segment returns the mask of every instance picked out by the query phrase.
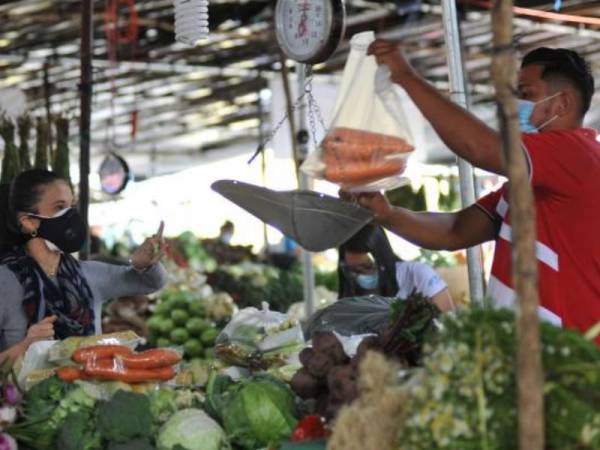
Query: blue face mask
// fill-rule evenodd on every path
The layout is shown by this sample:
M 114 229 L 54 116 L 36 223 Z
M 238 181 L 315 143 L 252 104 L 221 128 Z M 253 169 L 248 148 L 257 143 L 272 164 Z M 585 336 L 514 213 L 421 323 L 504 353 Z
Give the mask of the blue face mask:
M 551 122 L 558 118 L 556 115 L 539 126 L 536 126 L 531 123 L 531 117 L 536 105 L 546 101 L 560 94 L 559 92 L 537 102 L 521 99 L 518 100 L 518 114 L 520 131 L 523 133 L 536 133 Z
M 369 274 L 358 274 L 355 279 L 357 284 L 364 290 L 373 290 L 378 288 L 379 284 L 379 272 L 374 272 Z

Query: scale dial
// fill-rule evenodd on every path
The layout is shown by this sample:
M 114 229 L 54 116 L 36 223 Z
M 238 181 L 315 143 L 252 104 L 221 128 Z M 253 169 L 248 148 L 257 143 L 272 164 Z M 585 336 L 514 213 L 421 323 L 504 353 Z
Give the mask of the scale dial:
M 343 36 L 345 27 L 345 9 L 344 0 L 278 0 L 275 12 L 275 29 L 278 42 L 285 54 L 290 58 L 302 63 L 314 64 L 325 61 L 336 49 Z

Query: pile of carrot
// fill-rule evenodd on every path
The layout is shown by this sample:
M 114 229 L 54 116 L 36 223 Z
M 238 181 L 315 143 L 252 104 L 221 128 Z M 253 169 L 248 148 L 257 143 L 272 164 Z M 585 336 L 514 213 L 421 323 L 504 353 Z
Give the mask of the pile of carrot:
M 401 138 L 355 129 L 343 127 L 337 127 L 328 134 L 321 144 L 322 159 L 326 166 L 324 179 L 345 185 L 358 185 L 365 184 L 402 173 L 405 169 L 406 163 L 403 155 L 415 149 Z
M 72 358 L 76 365 L 62 367 L 57 370 L 57 374 L 62 380 L 70 382 L 77 380 L 103 380 L 120 381 L 128 383 L 137 383 L 155 381 L 166 381 L 172 379 L 176 374 L 175 365 L 180 362 L 181 356 L 177 351 L 168 349 L 153 349 L 140 352 L 135 352 L 126 346 L 116 345 L 97 345 L 78 349 L 73 354 Z

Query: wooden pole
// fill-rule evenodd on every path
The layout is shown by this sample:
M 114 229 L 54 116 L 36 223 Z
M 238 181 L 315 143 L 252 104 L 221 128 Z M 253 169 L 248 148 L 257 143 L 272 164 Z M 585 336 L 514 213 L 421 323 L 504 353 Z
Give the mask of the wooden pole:
M 541 350 L 538 311 L 538 285 L 537 262 L 535 252 L 535 209 L 527 165 L 522 147 L 518 122 L 516 93 L 517 81 L 517 67 L 514 54 L 512 35 L 513 4 L 512 0 L 496 0 L 492 10 L 492 22 L 495 52 L 492 64 L 492 75 L 497 95 L 498 109 L 504 152 L 508 167 L 510 212 L 512 228 L 512 267 L 513 279 L 517 297 L 517 362 L 519 450 L 544 450 L 543 369 L 541 359 Z
M 80 257 L 83 261 L 89 257 L 89 231 L 88 227 L 89 193 L 90 153 L 90 141 L 92 90 L 93 77 L 92 64 L 93 22 L 94 0 L 83 0 L 81 13 L 82 17 L 81 26 L 81 41 L 80 60 L 81 68 L 80 91 L 80 172 L 79 195 L 79 211 L 88 230 L 88 238 L 83 248 L 80 252 Z

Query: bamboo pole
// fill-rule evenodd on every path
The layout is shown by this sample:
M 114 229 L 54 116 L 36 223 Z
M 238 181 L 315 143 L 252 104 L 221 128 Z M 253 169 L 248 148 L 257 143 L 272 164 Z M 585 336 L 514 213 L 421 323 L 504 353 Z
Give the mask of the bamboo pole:
M 522 150 L 517 116 L 516 81 L 517 68 L 512 43 L 513 0 L 496 0 L 492 10 L 492 23 L 495 53 L 492 64 L 492 75 L 496 91 L 503 147 L 508 169 L 510 210 L 512 226 L 512 274 L 517 297 L 517 362 L 519 450 L 544 450 L 544 440 L 543 369 L 541 359 L 541 350 L 538 311 L 538 284 L 537 263 L 535 253 L 535 212 L 533 198 L 525 156 Z

